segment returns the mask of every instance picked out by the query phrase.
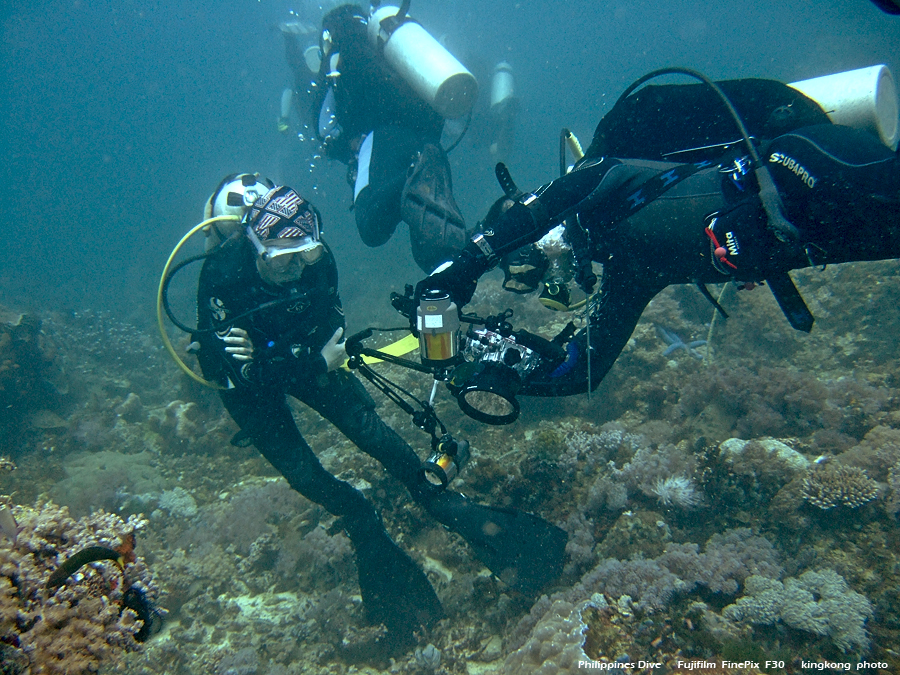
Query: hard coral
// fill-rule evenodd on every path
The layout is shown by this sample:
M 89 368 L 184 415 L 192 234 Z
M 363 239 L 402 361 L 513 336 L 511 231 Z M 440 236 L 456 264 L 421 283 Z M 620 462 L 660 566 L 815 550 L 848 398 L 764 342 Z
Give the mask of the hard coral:
M 811 504 L 825 510 L 840 506 L 851 508 L 856 508 L 876 498 L 878 494 L 878 484 L 869 477 L 864 470 L 857 467 L 847 466 L 833 462 L 827 462 L 816 466 L 804 479 L 801 488 L 801 493 L 804 499 Z
M 53 570 L 74 553 L 88 546 L 121 547 L 129 534 L 144 524 L 141 519 L 132 517 L 125 521 L 115 515 L 99 512 L 76 521 L 69 516 L 67 510 L 50 503 L 40 503 L 33 508 L 17 506 L 14 511 L 21 530 L 14 545 L 4 541 L 0 550 L 0 642 L 16 646 L 16 658 L 29 662 L 31 674 L 73 675 L 96 672 L 102 663 L 115 660 L 120 655 L 141 648 L 135 637 L 142 625 L 134 611 L 122 608 L 123 594 L 127 587 L 135 587 L 151 598 L 156 595 L 156 589 L 141 558 L 127 565 L 124 574 L 109 562 L 86 565 L 70 576 L 60 588 L 48 591 L 46 584 Z

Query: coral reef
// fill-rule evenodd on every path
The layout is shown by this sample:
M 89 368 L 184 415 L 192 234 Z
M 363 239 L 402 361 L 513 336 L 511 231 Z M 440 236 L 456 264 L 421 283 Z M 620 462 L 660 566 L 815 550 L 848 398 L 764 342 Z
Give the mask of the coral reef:
M 609 558 L 602 560 L 578 582 L 583 592 L 600 591 L 616 599 L 626 594 L 637 607 L 648 610 L 662 610 L 669 604 L 674 594 L 688 594 L 698 585 L 703 585 L 713 592 L 733 595 L 738 591 L 739 585 L 748 576 L 761 573 L 776 577 L 781 573 L 778 555 L 768 540 L 752 534 L 750 530 L 743 528 L 712 536 L 701 554 L 697 544 L 670 543 L 662 554 L 652 559 L 637 558 L 625 561 Z
M 683 508 L 689 508 L 697 505 L 700 501 L 701 497 L 692 480 L 688 477 L 681 475 L 676 475 L 663 478 L 658 478 L 650 489 L 650 493 L 655 496 L 662 506 L 675 506 Z
M 664 444 L 654 447 L 646 444 L 639 447 L 631 458 L 620 468 L 611 467 L 613 477 L 627 487 L 630 493 L 636 492 L 656 499 L 663 504 L 673 504 L 683 507 L 694 506 L 700 499 L 692 478 L 698 467 L 696 456 L 687 448 L 686 442 L 678 445 Z M 661 495 L 660 488 L 664 488 Z
M 47 501 L 31 507 L 13 507 L 20 529 L 17 540 L 0 546 L 0 640 L 7 646 L 4 661 L 28 664 L 31 673 L 70 675 L 96 672 L 101 664 L 115 661 L 127 653 L 142 648 L 136 637 L 144 624 L 134 610 L 125 608 L 125 591 L 134 588 L 151 601 L 157 596 L 158 590 L 142 558 L 137 557 L 121 571 L 110 562 L 95 563 L 83 567 L 53 590 L 46 588 L 48 579 L 55 568 L 76 551 L 92 545 L 118 548 L 146 522 L 132 516 L 126 522 L 114 515 L 100 511 L 77 521 L 69 517 L 67 510 Z
M 582 618 L 582 614 L 589 602 L 576 605 L 563 600 L 556 600 L 538 622 L 525 644 L 509 655 L 499 671 L 499 675 L 555 675 L 561 673 L 578 671 L 578 663 L 591 660 L 584 651 L 585 634 L 587 627 Z M 607 604 L 600 595 L 597 602 L 603 606 Z
M 30 554 L 37 571 L 14 587 L 12 576 L 0 578 L 0 623 L 27 634 L 32 609 L 7 610 L 22 601 L 18 588 L 33 587 L 57 609 L 95 626 L 96 669 L 128 675 L 337 675 L 348 672 L 401 675 L 531 672 L 573 653 L 601 661 L 645 658 L 675 671 L 672 659 L 835 658 L 845 646 L 849 656 L 887 662 L 886 672 L 900 672 L 895 650 L 900 623 L 900 424 L 900 360 L 894 355 L 898 322 L 875 307 L 900 293 L 900 278 L 889 264 L 795 275 L 818 321 L 811 335 L 795 336 L 767 293 L 725 293 L 723 302 L 738 320 L 709 325 L 710 307 L 692 288 L 670 289 L 653 300 L 619 360 L 591 398 L 521 399 L 523 416 L 512 426 L 491 429 L 461 416 L 454 400 L 441 391 L 434 404 L 450 430 L 472 442 L 472 461 L 453 485 L 475 500 L 533 511 L 563 526 L 570 535 L 566 571 L 535 603 L 514 593 L 480 566 L 463 540 L 435 524 L 374 461 L 358 452 L 332 427 L 301 406 L 293 413 L 327 469 L 361 488 L 382 514 L 391 534 L 427 572 L 449 616 L 408 652 L 388 662 L 373 649 L 380 628 L 365 624 L 351 547 L 334 518 L 294 493 L 254 449 L 229 445 L 236 429 L 216 396 L 183 377 L 162 351 L 154 331 L 99 311 L 39 314 L 46 394 L 38 407 L 15 409 L 21 430 L 7 451 L 15 472 L 0 472 L 0 489 L 27 504 L 43 493 L 84 519 L 150 513 L 137 535 L 144 568 L 152 566 L 159 602 L 171 610 L 164 631 L 130 652 L 100 637 L 138 627 L 128 612 L 119 616 L 114 563 L 85 565 L 52 597 L 41 583 L 79 545 L 45 537 L 52 547 Z M 811 570 L 831 569 L 845 581 L 843 601 L 856 609 L 848 628 L 811 622 L 823 634 L 795 627 L 790 612 L 768 625 L 726 618 L 720 611 L 752 601 L 755 575 L 791 589 Z M 808 473 L 831 465 L 854 467 L 879 484 L 883 497 L 857 509 L 840 506 L 824 511 L 806 502 L 801 490 Z M 572 315 L 548 312 L 532 299 L 510 298 L 491 277 L 482 283 L 472 308 L 485 314 L 514 305 L 517 324 L 551 337 Z M 706 359 L 664 357 L 656 326 L 676 326 L 683 336 L 707 337 Z M 421 451 L 424 436 L 377 394 L 378 414 Z M 7 670 L 33 669 L 27 647 L 0 641 L 0 658 Z M 396 379 L 412 392 L 428 393 L 421 375 L 403 371 Z M 0 536 L 0 557 L 21 554 L 23 532 L 13 540 Z M 118 546 L 119 531 L 82 540 L 83 545 Z M 47 623 L 46 640 L 75 639 Z M 28 510 L 16 506 L 16 517 L 26 527 Z M 822 591 L 807 586 L 817 604 Z
M 872 606 L 864 596 L 851 590 L 844 579 L 833 570 L 807 571 L 798 578 L 789 578 L 782 582 L 763 576 L 754 575 L 746 580 L 745 595 L 735 603 L 724 608 L 723 613 L 729 619 L 767 625 L 780 621 L 791 627 L 830 637 L 836 646 L 845 652 L 852 650 L 865 650 L 870 642 L 863 625 L 873 614 Z

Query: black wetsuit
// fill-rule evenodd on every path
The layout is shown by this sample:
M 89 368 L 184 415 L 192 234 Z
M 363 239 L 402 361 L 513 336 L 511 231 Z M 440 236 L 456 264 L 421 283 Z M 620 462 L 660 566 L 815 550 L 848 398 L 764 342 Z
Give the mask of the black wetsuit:
M 440 604 L 424 573 L 388 537 L 378 513 L 359 490 L 324 469 L 297 427 L 285 396 L 293 396 L 323 416 L 362 450 L 382 464 L 432 517 L 467 540 L 477 556 L 496 574 L 521 591 L 534 594 L 562 571 L 567 536 L 563 530 L 530 514 L 480 505 L 449 489 L 437 493 L 421 475 L 421 461 L 411 447 L 376 415 L 374 402 L 355 375 L 341 368 L 329 372 L 320 350 L 345 323 L 337 288 L 337 272 L 331 252 L 305 269 L 298 283 L 277 287 L 264 284 L 256 268 L 254 248 L 246 237 L 237 235 L 208 257 L 201 271 L 198 292 L 198 332 L 192 337 L 200 343 L 199 358 L 204 377 L 221 386 L 221 400 L 241 430 L 240 436 L 252 442 L 297 492 L 343 518 L 343 525 L 356 550 L 360 585 L 370 619 L 387 624 L 396 645 L 406 646 L 416 631 L 442 617 Z M 243 364 L 227 353 L 216 329 L 224 335 L 232 327 L 246 330 L 254 346 L 254 360 Z
M 475 287 L 471 283 L 503 255 L 533 241 L 566 219 L 582 232 L 582 253 L 604 265 L 598 301 L 590 317 L 591 369 L 592 389 L 602 380 L 629 339 L 646 305 L 659 292 L 671 284 L 720 283 L 727 280 L 785 282 L 787 271 L 815 265 L 900 257 L 900 159 L 869 133 L 829 124 L 818 106 L 784 85 L 767 80 L 721 82 L 759 144 L 759 155 L 769 169 L 783 201 L 786 217 L 799 231 L 797 238 L 779 237 L 767 223 L 752 172 L 742 176 L 735 163 L 746 152 L 739 141 L 708 147 L 737 137 L 717 101 L 707 98 L 701 85 L 648 87 L 644 107 L 631 101 L 615 108 L 599 126 L 590 150 L 572 172 L 521 198 L 483 226 L 483 240 L 476 236 L 448 270 L 421 283 L 449 289 L 460 300 L 467 301 Z M 586 337 L 583 329 L 570 344 L 567 363 L 539 369 L 523 387 L 522 394 L 551 396 L 572 394 L 587 390 Z M 632 125 L 642 132 L 632 145 L 618 140 Z M 660 161 L 665 156 L 682 158 L 680 163 Z
M 413 167 L 427 145 L 433 149 L 439 173 L 449 177 L 449 164 L 440 144 L 444 120 L 390 65 L 381 53 L 370 45 L 362 9 L 354 5 L 344 5 L 328 13 L 323 20 L 323 28 L 329 32 L 332 42 L 331 54 L 339 54 L 337 73 L 329 76 L 332 66 L 330 58 L 326 57 L 313 87 L 312 116 L 328 157 L 349 165 L 348 180 L 359 192 L 354 195 L 354 212 L 358 230 L 363 242 L 370 247 L 382 246 L 390 239 L 403 216 L 401 205 L 404 189 Z M 445 242 L 428 230 L 422 231 L 410 222 L 412 250 L 417 263 L 428 272 L 461 249 L 465 242 L 465 229 Z M 451 194 L 448 200 L 455 217 L 461 219 Z M 370 147 L 362 142 L 367 135 Z
M 374 402 L 355 376 L 342 368 L 329 372 L 320 350 L 344 322 L 337 286 L 337 272 L 331 252 L 305 269 L 300 280 L 289 286 L 273 287 L 262 282 L 255 263 L 255 251 L 247 238 L 235 237 L 207 258 L 201 271 L 198 293 L 198 329 L 220 328 L 223 334 L 233 327 L 246 330 L 254 346 L 254 359 L 244 365 L 225 352 L 225 344 L 216 332 L 199 332 L 193 337 L 200 342 L 199 360 L 204 376 L 222 387 L 221 400 L 241 430 L 239 436 L 251 442 L 300 494 L 339 516 L 355 550 L 364 605 L 371 621 L 389 626 L 388 649 L 406 648 L 422 626 L 429 626 L 443 615 L 441 605 L 422 570 L 390 540 L 377 511 L 358 489 L 327 472 L 299 431 L 285 397 L 291 395 L 322 415 L 363 451 L 376 459 L 418 499 L 425 499 L 417 454 L 376 414 Z
M 247 238 L 239 237 L 209 257 L 202 268 L 198 293 L 198 328 L 246 329 L 255 348 L 254 360 L 245 367 L 224 351 L 225 344 L 214 331 L 199 334 L 199 359 L 205 378 L 225 387 L 220 393 L 225 406 L 243 433 L 287 480 L 294 489 L 336 515 L 345 516 L 346 529 L 352 536 L 380 526 L 380 518 L 361 492 L 326 472 L 300 433 L 286 401 L 286 394 L 295 397 L 322 415 L 365 452 L 375 458 L 412 490 L 416 490 L 420 460 L 413 450 L 377 416 L 373 400 L 355 376 L 341 368 L 326 374 L 326 364 L 319 351 L 345 322 L 337 289 L 337 272 L 331 253 L 305 270 L 300 282 L 289 287 L 274 287 L 263 283 L 255 267 L 255 253 Z

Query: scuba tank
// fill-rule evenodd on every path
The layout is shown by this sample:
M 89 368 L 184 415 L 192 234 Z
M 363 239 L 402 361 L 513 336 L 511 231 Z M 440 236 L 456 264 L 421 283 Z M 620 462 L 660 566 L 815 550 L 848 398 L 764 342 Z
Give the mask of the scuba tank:
M 900 137 L 900 125 L 898 121 L 898 97 L 891 72 L 885 64 L 790 83 L 789 86 L 799 91 L 819 104 L 833 123 L 865 130 L 875 134 L 890 149 L 896 151 Z
M 513 146 L 515 131 L 515 120 L 519 103 L 515 97 L 515 89 L 512 68 L 506 61 L 500 61 L 495 67 L 491 82 L 490 99 L 490 116 L 493 129 L 493 138 L 489 148 L 491 156 L 494 162 L 508 160 Z
M 504 60 L 496 64 L 491 84 L 491 95 L 490 106 L 493 111 L 509 105 L 512 101 L 515 93 L 513 73 L 511 65 Z
M 382 52 L 388 62 L 407 83 L 445 119 L 455 119 L 466 115 L 471 109 L 477 95 L 477 82 L 471 73 L 418 23 L 406 15 L 398 16 L 399 7 L 386 5 L 375 10 L 368 19 L 368 36 L 372 46 Z

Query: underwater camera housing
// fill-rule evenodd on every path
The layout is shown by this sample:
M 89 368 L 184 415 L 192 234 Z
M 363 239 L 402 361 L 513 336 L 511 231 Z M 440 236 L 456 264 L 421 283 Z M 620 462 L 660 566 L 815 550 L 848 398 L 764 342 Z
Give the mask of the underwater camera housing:
M 520 409 L 516 396 L 527 375 L 540 365 L 542 357 L 533 349 L 519 342 L 522 337 L 514 333 L 507 335 L 485 328 L 470 328 L 466 334 L 462 351 L 464 362 L 453 370 L 447 383 L 448 388 L 455 397 L 461 410 L 472 419 L 489 425 L 505 425 L 514 422 L 518 417 Z
M 519 405 L 515 397 L 526 375 L 537 367 L 540 358 L 533 350 L 517 343 L 505 313 L 485 320 L 495 330 L 470 328 L 464 337 L 460 338 L 460 321 L 458 309 L 445 291 L 428 290 L 423 293 L 416 311 L 416 323 L 419 334 L 419 348 L 421 364 L 435 369 L 435 378 L 447 380 L 448 388 L 456 398 L 461 409 L 465 414 L 479 422 L 494 425 L 504 425 L 514 422 L 519 414 Z
M 391 293 L 391 305 L 406 318 L 414 317 L 418 340 L 419 362 L 363 346 L 362 341 L 370 337 L 375 329 L 368 329 L 348 338 L 345 343 L 351 369 L 357 369 L 371 381 L 378 380 L 378 385 L 384 392 L 389 382 L 371 372 L 361 357 L 368 356 L 433 376 L 436 382 L 443 381 L 456 399 L 462 412 L 478 422 L 493 425 L 508 425 L 518 419 L 520 408 L 516 396 L 529 375 L 539 367 L 554 368 L 566 359 L 566 353 L 561 345 L 524 330 L 514 331 L 508 320 L 512 315 L 512 310 L 484 318 L 474 315 L 459 313 L 458 308 L 446 292 L 439 290 L 425 290 L 415 301 L 412 287 L 407 285 L 405 295 Z M 463 322 L 471 325 L 463 336 L 459 330 Z M 430 400 L 424 407 L 433 418 L 433 410 Z M 397 393 L 392 389 L 389 398 L 399 403 Z
M 422 365 L 434 368 L 435 379 L 446 380 L 449 391 L 457 398 L 460 409 L 468 416 L 482 423 L 493 425 L 505 425 L 514 422 L 519 415 L 520 407 L 515 397 L 527 375 L 539 365 L 541 358 L 537 352 L 522 342 L 522 335 L 527 336 L 524 341 L 544 340 L 525 332 L 516 335 L 507 319 L 512 315 L 511 310 L 483 320 L 473 316 L 463 316 L 465 320 L 484 324 L 485 328 L 470 327 L 464 337 L 460 337 L 460 318 L 457 306 L 444 290 L 424 290 L 416 310 L 416 325 L 419 336 L 419 351 Z

